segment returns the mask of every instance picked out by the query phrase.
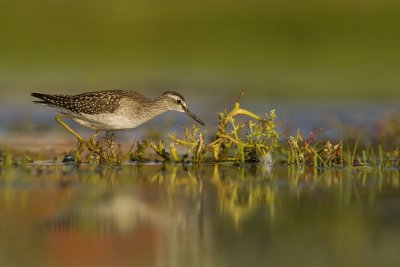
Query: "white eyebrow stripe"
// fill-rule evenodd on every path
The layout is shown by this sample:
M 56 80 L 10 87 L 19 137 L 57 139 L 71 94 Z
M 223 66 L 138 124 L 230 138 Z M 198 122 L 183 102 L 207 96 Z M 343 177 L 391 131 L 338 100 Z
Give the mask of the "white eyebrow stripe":
M 176 101 L 177 100 L 181 100 L 183 104 L 184 102 L 185 104 L 185 100 L 178 96 L 176 95 L 170 94 L 167 96 L 175 100 Z

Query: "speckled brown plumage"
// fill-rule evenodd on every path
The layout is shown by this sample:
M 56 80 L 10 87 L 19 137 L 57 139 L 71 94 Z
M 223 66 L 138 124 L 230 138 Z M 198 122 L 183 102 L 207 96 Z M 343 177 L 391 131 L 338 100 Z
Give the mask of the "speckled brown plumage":
M 90 92 L 76 95 L 53 95 L 37 93 L 30 94 L 39 99 L 34 101 L 35 103 L 56 108 L 65 117 L 67 117 L 82 125 L 93 129 L 104 130 L 118 130 L 134 128 L 155 117 L 169 110 L 184 112 L 195 120 L 204 125 L 204 123 L 193 114 L 187 107 L 184 97 L 179 93 L 172 91 L 165 92 L 154 100 L 149 99 L 136 92 L 127 90 L 107 90 L 103 91 Z
M 34 97 L 41 99 L 40 101 L 33 101 L 39 104 L 62 108 L 73 112 L 77 114 L 90 114 L 113 113 L 119 108 L 121 99 L 125 97 L 142 101 L 149 101 L 141 95 L 135 92 L 123 90 L 108 90 L 106 91 L 102 91 L 85 93 L 76 95 L 54 95 L 35 93 L 30 94 Z

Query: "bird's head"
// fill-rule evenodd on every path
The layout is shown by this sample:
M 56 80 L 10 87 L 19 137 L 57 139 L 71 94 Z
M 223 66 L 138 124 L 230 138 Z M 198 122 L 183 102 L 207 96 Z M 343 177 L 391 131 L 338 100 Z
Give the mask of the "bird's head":
M 186 101 L 182 95 L 176 92 L 172 91 L 168 91 L 163 93 L 163 98 L 166 104 L 167 109 L 186 113 L 189 116 L 196 121 L 202 125 L 205 125 L 195 114 L 190 111 L 187 107 Z

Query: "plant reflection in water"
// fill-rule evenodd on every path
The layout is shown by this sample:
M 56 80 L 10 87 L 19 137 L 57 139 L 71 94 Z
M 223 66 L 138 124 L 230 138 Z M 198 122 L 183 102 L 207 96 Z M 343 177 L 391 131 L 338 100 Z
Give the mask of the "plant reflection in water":
M 355 265 L 367 262 L 374 255 L 383 263 L 390 253 L 390 248 L 400 245 L 398 239 L 390 238 L 398 232 L 400 185 L 399 170 L 376 168 L 308 168 L 286 167 L 214 165 L 159 165 L 155 164 L 112 166 L 92 166 L 44 165 L 35 164 L 17 168 L 1 168 L 0 173 L 0 207 L 4 219 L 0 224 L 3 237 L 0 246 L 4 248 L 0 253 L 7 265 L 26 264 L 23 259 L 15 256 L 20 248 L 31 253 L 31 265 L 46 266 L 41 260 L 46 259 L 47 265 L 78 266 L 118 264 L 124 266 L 137 264 L 143 266 L 217 266 L 228 264 L 260 263 L 267 260 L 278 263 L 295 264 L 295 260 L 282 256 L 285 251 L 300 256 L 309 253 L 313 254 L 315 264 L 334 259 L 351 260 Z M 361 261 L 360 253 L 374 247 L 377 238 L 380 245 L 378 252 Z M 307 266 L 308 262 L 299 260 L 298 266 Z

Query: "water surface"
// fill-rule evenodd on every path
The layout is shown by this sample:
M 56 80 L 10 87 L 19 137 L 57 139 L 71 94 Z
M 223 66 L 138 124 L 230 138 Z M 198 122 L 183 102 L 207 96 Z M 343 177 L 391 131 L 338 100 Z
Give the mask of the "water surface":
M 196 166 L 154 165 L 126 165 L 118 167 L 75 166 L 35 164 L 29 166 L 5 168 L 0 169 L 0 266 L 279 266 L 399 266 L 400 228 L 400 178 L 398 169 L 324 169 L 293 169 L 285 167 L 239 167 L 212 165 Z

